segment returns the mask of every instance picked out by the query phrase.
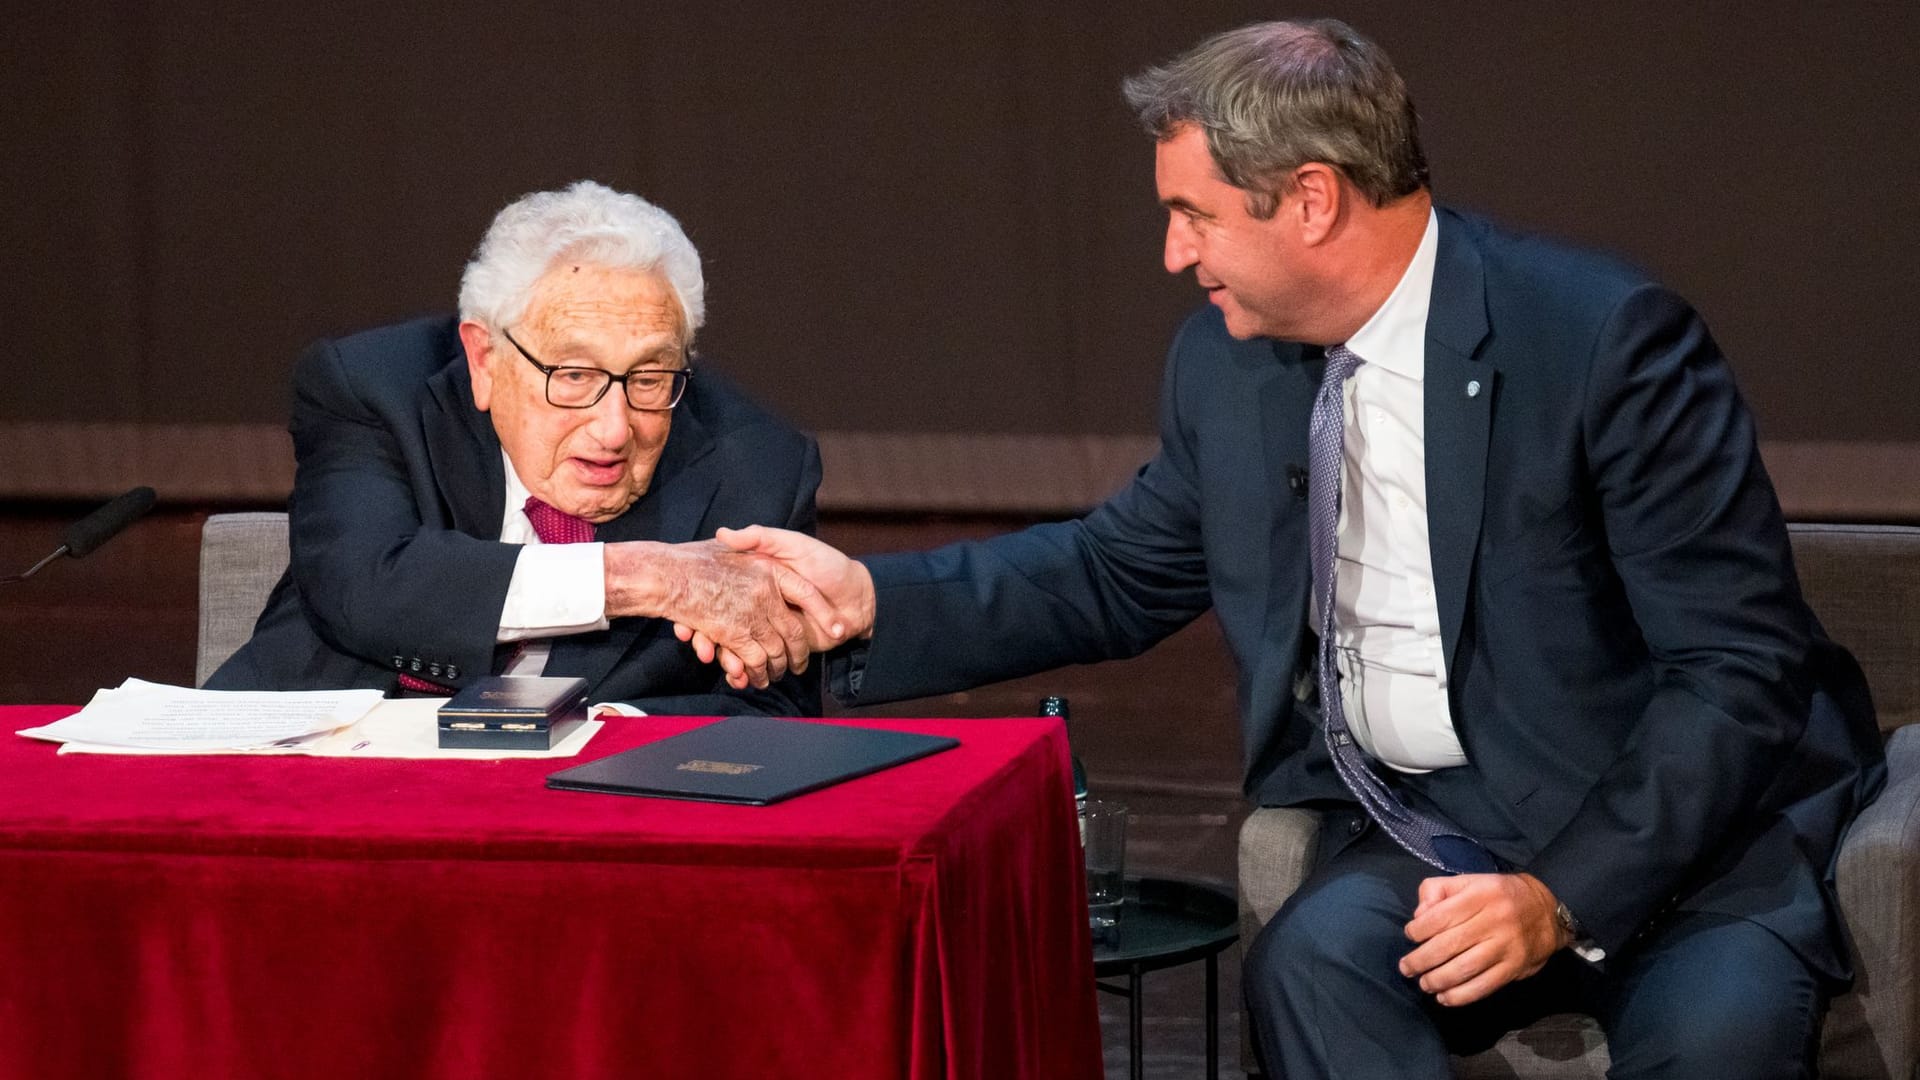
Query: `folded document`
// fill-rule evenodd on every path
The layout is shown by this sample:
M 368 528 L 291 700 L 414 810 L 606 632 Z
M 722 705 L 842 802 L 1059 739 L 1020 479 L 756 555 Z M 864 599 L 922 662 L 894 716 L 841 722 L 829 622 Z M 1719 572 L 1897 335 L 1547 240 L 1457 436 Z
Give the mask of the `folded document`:
M 378 690 L 279 692 L 205 691 L 128 679 L 120 687 L 100 690 L 80 712 L 48 725 L 20 732 L 31 737 L 103 747 L 174 751 L 225 751 L 258 749 L 337 730 L 358 721 L 382 699 Z
M 562 758 L 575 756 L 603 723 L 596 719 L 580 722 L 544 750 L 443 750 L 438 747 L 436 713 L 446 698 L 387 700 L 373 690 L 273 692 L 196 690 L 129 679 L 118 688 L 99 691 L 81 712 L 44 726 L 18 731 L 22 736 L 64 743 L 61 753 L 160 754 L 248 754 L 440 759 Z

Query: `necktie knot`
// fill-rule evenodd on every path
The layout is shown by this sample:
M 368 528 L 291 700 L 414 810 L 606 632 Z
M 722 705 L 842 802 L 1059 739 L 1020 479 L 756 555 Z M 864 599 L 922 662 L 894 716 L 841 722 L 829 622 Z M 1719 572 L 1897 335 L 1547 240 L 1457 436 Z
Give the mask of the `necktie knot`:
M 1354 353 L 1344 344 L 1329 346 L 1325 351 L 1326 361 L 1325 380 L 1337 386 L 1351 376 L 1357 368 L 1365 362 L 1361 357 Z
M 560 511 L 537 497 L 530 496 L 524 506 L 525 512 L 536 534 L 543 544 L 587 543 L 595 539 L 595 527 L 593 523 L 583 518 Z

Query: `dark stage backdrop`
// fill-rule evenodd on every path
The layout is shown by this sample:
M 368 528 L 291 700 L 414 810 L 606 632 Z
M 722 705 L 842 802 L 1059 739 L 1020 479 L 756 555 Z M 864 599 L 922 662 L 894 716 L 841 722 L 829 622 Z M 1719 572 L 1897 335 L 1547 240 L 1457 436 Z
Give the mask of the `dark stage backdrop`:
M 677 213 L 705 255 L 711 286 L 707 356 L 824 440 L 828 505 L 859 508 L 1073 508 L 1104 494 L 1149 452 L 1162 350 L 1198 291 L 1162 273 L 1150 149 L 1119 101 L 1118 80 L 1213 31 L 1276 13 L 1265 5 L 1219 0 L 1137 5 L 1086 2 L 913 5 L 508 3 L 504 0 L 286 5 L 108 0 L 14 11 L 0 53 L 1 337 L 8 375 L 0 402 L 0 496 L 85 496 L 142 480 L 181 500 L 275 500 L 286 490 L 285 385 L 295 353 L 310 339 L 452 306 L 460 266 L 494 210 L 517 194 L 587 176 L 643 193 Z M 1626 255 L 1695 300 L 1731 355 L 1794 513 L 1918 515 L 1914 276 L 1920 4 L 1422 4 L 1355 1 L 1331 9 L 1385 44 L 1415 87 L 1440 199 Z

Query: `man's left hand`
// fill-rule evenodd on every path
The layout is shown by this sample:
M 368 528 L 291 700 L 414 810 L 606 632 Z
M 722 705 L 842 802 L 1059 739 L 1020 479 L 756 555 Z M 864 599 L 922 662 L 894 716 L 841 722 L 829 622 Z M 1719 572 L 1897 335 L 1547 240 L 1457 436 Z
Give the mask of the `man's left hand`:
M 1427 878 L 1419 887 L 1419 905 L 1404 932 L 1417 946 L 1399 962 L 1401 975 L 1419 980 L 1420 987 L 1444 1006 L 1458 1006 L 1477 1001 L 1510 982 L 1534 975 L 1555 952 L 1571 943 L 1571 937 L 1556 917 L 1557 900 L 1545 884 L 1528 873 L 1463 875 Z

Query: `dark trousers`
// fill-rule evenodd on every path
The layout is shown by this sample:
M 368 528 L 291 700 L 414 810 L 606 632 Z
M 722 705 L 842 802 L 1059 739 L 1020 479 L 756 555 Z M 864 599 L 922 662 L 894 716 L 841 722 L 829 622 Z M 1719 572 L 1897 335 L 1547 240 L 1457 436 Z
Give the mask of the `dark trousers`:
M 1273 1080 L 1382 1080 L 1450 1077 L 1449 1054 L 1483 1051 L 1504 1033 L 1556 1012 L 1592 1014 L 1607 1033 L 1613 1078 L 1753 1079 L 1810 1076 L 1824 999 L 1815 977 L 1782 941 L 1754 923 L 1718 914 L 1678 912 L 1664 917 L 1631 947 L 1597 967 L 1563 950 L 1538 973 L 1468 1006 L 1444 1008 L 1398 972 L 1397 961 L 1413 947 L 1403 930 L 1416 905 L 1418 883 L 1434 873 L 1375 829 L 1323 862 L 1246 950 L 1242 981 L 1264 1071 Z

